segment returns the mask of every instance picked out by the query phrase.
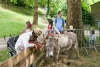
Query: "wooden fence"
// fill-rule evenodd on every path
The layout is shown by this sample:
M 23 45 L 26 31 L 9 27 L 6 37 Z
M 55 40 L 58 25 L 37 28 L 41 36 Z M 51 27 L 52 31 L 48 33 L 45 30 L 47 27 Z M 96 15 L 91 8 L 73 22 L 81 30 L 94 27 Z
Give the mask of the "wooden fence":
M 45 63 L 44 59 L 45 61 L 45 53 L 41 52 L 39 49 L 39 48 L 35 50 L 36 49 L 33 50 L 32 48 L 28 48 L 26 49 L 20 53 L 12 57 L 6 61 L 1 64 L 0 67 L 29 67 L 30 64 L 34 64 L 34 67 L 38 67 L 41 63 L 42 62 L 44 61 Z M 89 37 L 88 39 L 90 32 L 90 30 L 86 30 L 80 29 L 78 30 L 77 28 L 76 33 L 76 34 L 81 33 L 84 31 L 84 35 L 85 35 L 86 41 L 89 41 Z M 80 43 L 80 45 L 83 44 L 85 45 L 80 47 L 84 47 L 88 55 L 87 49 L 85 48 L 89 47 L 89 43 L 87 44 L 86 45 L 84 40 L 84 43 Z M 95 31 L 96 36 L 98 36 L 98 38 L 100 37 L 99 32 L 100 31 L 96 30 Z M 78 36 L 78 38 L 82 39 L 82 35 L 83 35 L 82 33 L 79 38 Z M 96 39 L 98 40 L 100 39 Z M 99 44 L 99 43 L 98 42 L 98 44 Z
M 0 67 L 29 67 L 30 64 L 34 64 L 34 67 L 40 66 L 39 65 L 43 60 L 45 56 L 45 54 L 39 50 L 39 48 L 35 50 L 36 49 L 28 48 L 26 49 L 20 53 L 12 57 L 1 64 Z M 34 61 L 35 61 L 35 62 L 34 63 Z

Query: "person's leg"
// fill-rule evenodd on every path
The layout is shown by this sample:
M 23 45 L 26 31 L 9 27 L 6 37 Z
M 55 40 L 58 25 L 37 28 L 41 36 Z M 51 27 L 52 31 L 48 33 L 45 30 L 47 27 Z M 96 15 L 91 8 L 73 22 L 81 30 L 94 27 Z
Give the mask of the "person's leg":
M 90 40 L 89 48 L 90 47 L 91 49 L 92 45 L 92 40 Z
M 92 48 L 94 48 L 94 40 L 92 40 Z

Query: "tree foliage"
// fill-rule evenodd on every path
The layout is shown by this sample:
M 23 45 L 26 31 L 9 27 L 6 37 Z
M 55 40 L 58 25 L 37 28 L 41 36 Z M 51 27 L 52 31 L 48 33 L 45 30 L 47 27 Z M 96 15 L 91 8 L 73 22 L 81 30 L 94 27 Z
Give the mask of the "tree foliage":
M 63 5 L 66 5 L 66 0 L 50 0 L 50 16 L 53 17 L 57 16 L 58 11 L 61 11 L 63 7 L 64 8 L 67 8 Z
M 91 9 L 90 5 L 87 0 L 83 0 L 82 2 L 81 0 L 82 6 L 82 16 L 83 24 L 88 24 L 93 25 L 93 18 L 91 13 Z M 63 11 L 64 16 L 66 16 L 67 15 L 67 11 L 68 9 L 67 5 L 63 5 L 62 11 Z
M 63 5 L 67 5 L 65 4 L 66 2 L 66 0 L 50 0 L 50 11 L 49 12 L 51 17 L 54 17 L 57 13 L 59 11 L 63 8 L 67 8 Z M 18 6 L 22 6 L 34 8 L 34 1 L 36 0 L 11 0 L 9 1 Z M 39 0 L 38 4 L 39 2 L 38 6 L 43 8 L 47 7 L 48 0 Z
M 48 0 L 39 0 L 39 7 L 40 7 L 44 8 L 48 6 L 47 5 Z
M 33 8 L 34 2 L 34 0 L 11 0 L 9 1 L 18 6 L 29 7 Z
M 82 19 L 84 24 L 88 24 L 93 25 L 93 21 L 94 23 L 93 18 L 93 17 L 91 13 L 91 9 L 90 4 L 88 1 L 89 0 L 83 0 L 82 3 Z M 91 0 L 91 2 L 92 2 L 92 1 Z
M 50 0 L 49 5 L 50 3 L 49 12 L 50 17 L 56 17 L 59 10 L 60 11 L 61 10 L 62 11 L 64 16 L 66 17 L 68 8 L 67 7 L 66 0 Z M 96 2 L 100 1 L 100 0 L 81 0 L 82 6 L 82 16 L 83 18 L 82 19 L 85 24 L 91 24 L 92 26 L 93 22 L 93 17 L 92 17 L 90 5 Z M 34 1 L 36 0 L 10 0 L 10 2 L 11 2 L 17 5 L 18 6 L 22 6 L 30 8 L 28 7 L 33 8 L 34 8 Z M 41 8 L 47 8 L 48 4 L 48 0 L 39 0 L 38 2 L 38 6 Z
M 91 8 L 88 2 L 84 0 L 80 3 L 82 3 L 82 7 L 86 10 L 90 12 L 91 10 Z
M 82 8 L 82 19 L 84 24 L 88 24 L 93 25 L 93 21 L 94 22 L 92 14 L 83 7 Z

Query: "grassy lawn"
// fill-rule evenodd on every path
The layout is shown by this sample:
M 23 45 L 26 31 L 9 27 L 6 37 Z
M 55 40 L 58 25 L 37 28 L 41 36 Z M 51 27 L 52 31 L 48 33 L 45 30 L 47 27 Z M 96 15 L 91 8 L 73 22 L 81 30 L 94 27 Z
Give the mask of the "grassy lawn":
M 30 9 L 30 11 L 28 8 L 18 7 L 14 6 L 14 5 L 2 3 L 0 1 L 0 38 L 4 37 L 4 35 L 9 36 L 11 34 L 13 36 L 21 34 L 21 30 L 25 30 L 25 25 L 26 21 L 30 20 L 32 24 L 33 18 L 33 10 Z M 5 51 L 0 51 L 0 62 L 4 62 L 6 60 L 10 58 L 10 56 L 8 52 L 6 51 L 8 50 L 3 50 Z M 39 16 L 38 21 L 38 25 L 33 25 L 33 29 L 34 28 L 38 27 L 42 29 L 46 27 L 45 26 L 41 21 L 41 16 Z
M 8 5 L 10 6 L 3 4 L 0 3 L 0 37 L 1 39 L 4 35 L 9 36 L 10 34 L 14 36 L 15 35 L 17 35 L 21 33 L 21 30 L 25 30 L 25 22 L 29 20 L 30 20 L 32 24 L 33 18 L 33 11 L 31 11 L 31 10 L 20 7 L 17 7 L 13 5 Z M 33 25 L 34 28 L 38 27 L 42 28 L 41 29 L 45 27 L 43 24 L 42 22 L 41 24 L 41 20 L 40 16 L 38 20 L 39 24 L 37 25 Z
M 96 36 L 96 42 L 95 40 L 96 45 L 100 45 L 100 36 Z M 86 40 L 89 42 L 90 37 L 89 36 L 85 36 Z
M 8 52 L 6 51 L 8 50 L 3 50 L 5 51 L 0 51 L 0 62 L 4 62 L 6 60 L 10 58 L 10 56 Z
M 82 52 L 85 50 L 80 50 L 80 56 L 82 60 L 78 62 L 80 62 L 79 66 L 80 64 L 80 67 L 100 67 L 100 62 L 99 64 L 100 61 L 100 47 L 97 47 L 98 52 L 99 54 L 96 54 L 95 50 L 93 49 L 88 49 L 89 55 L 87 56 L 85 52 Z

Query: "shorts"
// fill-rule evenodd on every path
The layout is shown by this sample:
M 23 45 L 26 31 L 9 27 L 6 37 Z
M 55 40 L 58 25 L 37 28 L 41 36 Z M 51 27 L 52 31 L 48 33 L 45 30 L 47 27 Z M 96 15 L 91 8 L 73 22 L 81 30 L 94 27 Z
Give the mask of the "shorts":
M 93 45 L 94 44 L 94 40 L 90 40 L 90 44 Z
M 64 31 L 58 31 L 62 34 L 64 34 Z

